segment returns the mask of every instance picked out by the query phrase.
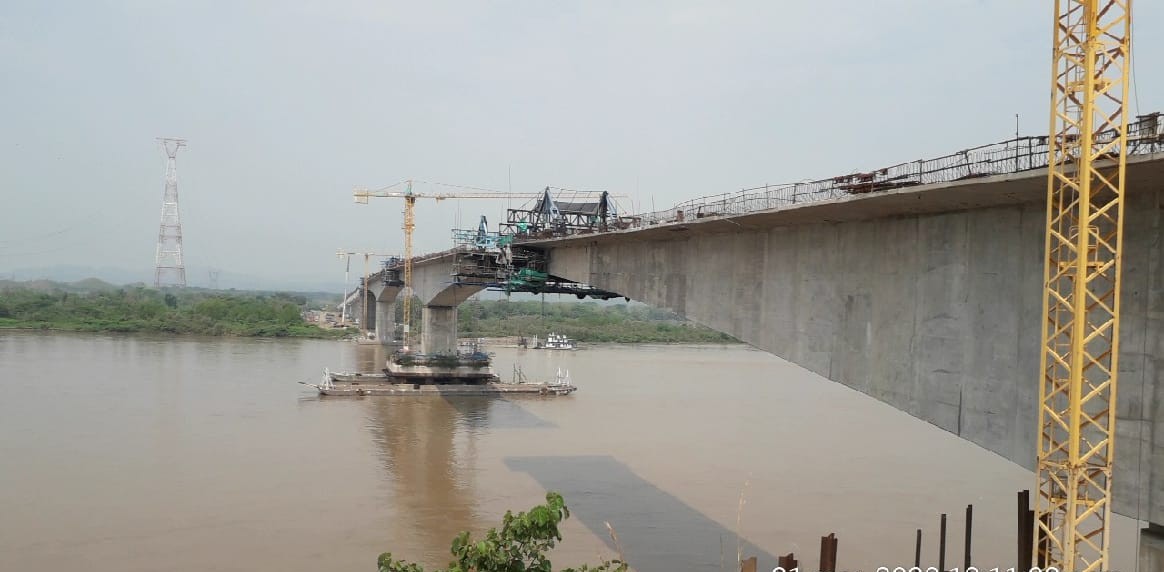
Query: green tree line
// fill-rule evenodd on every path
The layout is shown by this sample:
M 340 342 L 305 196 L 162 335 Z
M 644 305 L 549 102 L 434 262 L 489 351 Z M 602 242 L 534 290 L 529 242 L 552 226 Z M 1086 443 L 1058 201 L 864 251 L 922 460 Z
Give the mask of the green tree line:
M 305 322 L 300 311 L 308 303 L 304 296 L 293 294 L 239 294 L 205 291 L 163 291 L 136 286 L 85 293 L 73 293 L 61 290 L 44 291 L 21 288 L 7 288 L 0 290 L 0 328 L 49 329 L 82 331 L 149 332 L 180 334 L 281 337 L 339 337 L 349 332 L 339 330 L 325 330 Z
M 302 320 L 301 311 L 313 305 L 303 294 L 230 292 L 202 290 L 158 290 L 140 286 L 114 287 L 80 293 L 63 288 L 39 289 L 0 285 L 0 328 L 38 329 L 277 337 L 343 337 L 354 330 L 323 329 Z M 458 330 L 463 337 L 543 336 L 553 331 L 580 341 L 630 343 L 719 343 L 736 341 L 730 336 L 686 321 L 672 312 L 640 305 L 602 304 L 591 302 L 467 301 L 458 310 Z M 414 299 L 412 323 L 413 333 L 420 334 L 422 304 Z M 397 321 L 403 318 L 397 304 Z
M 736 341 L 730 336 L 684 320 L 670 311 L 639 305 L 616 304 L 604 305 L 593 302 L 560 302 L 516 301 L 503 300 L 499 301 L 470 301 L 461 305 L 458 312 L 458 330 L 462 337 L 544 336 L 551 332 L 562 334 L 578 341 L 632 343 L 720 343 Z

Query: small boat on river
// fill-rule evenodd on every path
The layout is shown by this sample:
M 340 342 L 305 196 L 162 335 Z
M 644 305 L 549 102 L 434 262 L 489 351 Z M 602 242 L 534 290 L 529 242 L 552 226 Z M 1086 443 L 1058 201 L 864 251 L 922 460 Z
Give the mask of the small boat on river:
M 560 350 L 571 350 L 575 349 L 575 345 L 573 341 L 564 335 L 551 332 L 544 340 L 540 340 L 535 336 L 533 343 L 533 349 Z
M 325 376 L 329 378 L 333 382 L 363 382 L 367 383 L 384 382 L 388 382 L 390 378 L 388 374 L 384 372 L 331 372 L 325 368 Z

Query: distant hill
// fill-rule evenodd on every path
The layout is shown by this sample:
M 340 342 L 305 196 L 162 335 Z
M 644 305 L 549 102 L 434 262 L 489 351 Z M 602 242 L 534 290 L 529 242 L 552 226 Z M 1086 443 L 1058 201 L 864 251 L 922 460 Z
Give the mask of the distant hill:
M 96 291 L 111 290 L 117 287 L 113 284 L 101 280 L 96 278 L 87 278 L 82 280 L 70 283 L 68 287 L 81 291 Z
M 71 283 L 93 278 L 99 279 L 109 284 L 127 284 L 141 282 L 152 279 L 152 272 L 143 270 L 139 271 L 133 271 L 120 268 L 67 265 L 57 265 L 53 266 L 30 268 L 16 268 L 0 272 L 0 276 L 17 281 L 35 281 L 42 280 L 63 283 Z
M 0 290 L 15 289 L 23 289 L 41 291 L 63 291 L 73 293 L 82 293 L 115 290 L 121 287 L 95 278 L 87 278 L 73 282 L 61 282 L 41 279 L 25 281 L 0 280 Z
M 19 281 L 45 280 L 63 283 L 71 283 L 90 278 L 96 278 L 111 284 L 152 284 L 154 273 L 152 267 L 133 270 L 122 268 L 57 265 L 41 267 L 18 268 L 0 271 L 0 276 Z M 334 292 L 338 295 L 345 289 L 342 281 L 319 280 L 308 276 L 288 276 L 280 278 L 271 278 L 223 270 L 218 273 L 217 285 L 219 289 L 231 289 L 257 291 Z M 187 284 L 193 287 L 207 287 L 211 286 L 207 267 L 186 266 Z
M 78 281 L 59 281 L 40 279 L 22 281 L 18 280 L 0 279 L 0 292 L 7 290 L 28 290 L 44 292 L 67 292 L 80 294 L 116 290 L 124 288 L 151 287 L 141 281 L 129 284 L 114 284 L 95 278 L 86 278 Z M 212 290 L 200 287 L 189 287 L 184 290 L 190 292 L 221 292 L 239 296 L 251 296 L 281 293 L 305 296 L 313 305 L 337 303 L 340 299 L 340 293 L 315 290 L 265 289 L 236 289 Z

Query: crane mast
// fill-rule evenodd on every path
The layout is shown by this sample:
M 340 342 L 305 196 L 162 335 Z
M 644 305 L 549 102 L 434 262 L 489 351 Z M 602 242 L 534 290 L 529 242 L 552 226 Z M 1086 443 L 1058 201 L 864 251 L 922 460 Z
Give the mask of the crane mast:
M 411 347 L 410 333 L 411 317 L 411 301 L 413 294 L 412 289 L 413 251 L 412 237 L 415 226 L 414 211 L 416 198 L 412 193 L 412 181 L 409 179 L 406 190 L 402 228 L 404 232 L 404 262 L 403 281 L 404 287 L 403 291 L 404 297 L 402 308 L 403 312 L 402 317 L 403 322 L 402 333 L 403 344 L 406 349 Z
M 1050 129 L 1040 390 L 1039 395 L 1035 561 L 1043 568 L 1054 567 L 1063 572 L 1097 572 L 1110 570 L 1108 558 L 1117 392 L 1120 278 L 1127 128 L 1125 97 L 1127 89 L 1131 23 L 1130 0 L 1055 0 L 1051 125 Z

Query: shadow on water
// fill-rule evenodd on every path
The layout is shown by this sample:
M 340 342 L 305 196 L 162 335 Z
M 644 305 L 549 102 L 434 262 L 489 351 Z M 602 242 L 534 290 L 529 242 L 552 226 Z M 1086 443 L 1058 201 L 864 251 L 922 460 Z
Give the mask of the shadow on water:
M 594 534 L 604 540 L 612 552 L 616 549 L 603 522 L 609 522 L 614 526 L 627 559 L 636 570 L 643 572 L 668 572 L 676 570 L 720 570 L 721 547 L 726 571 L 735 568 L 736 533 L 709 518 L 679 499 L 644 480 L 611 456 L 549 456 L 543 457 L 511 457 L 504 460 L 510 470 L 529 473 L 544 489 L 558 491 L 563 495 L 573 518 L 577 518 Z M 757 556 L 761 570 L 771 570 L 777 558 L 750 542 L 744 541 L 741 546 L 744 556 Z
M 445 400 L 425 398 L 374 398 L 366 400 L 368 408 L 368 428 L 377 447 L 393 496 L 390 528 L 393 534 L 412 537 L 399 545 L 419 547 L 419 553 L 399 555 L 426 562 L 443 563 L 448 561 L 450 541 L 465 527 L 478 528 L 476 498 L 472 479 L 476 463 L 474 431 L 458 431 L 462 418 L 486 417 L 488 406 L 486 402 L 464 404 L 459 410 Z M 458 433 L 466 434 L 465 447 L 458 450 Z
M 555 426 L 508 400 L 494 397 L 462 396 L 440 399 L 432 397 L 389 397 L 364 399 L 368 412 L 367 427 L 380 454 L 381 462 L 393 497 L 390 529 L 393 536 L 401 535 L 409 538 L 398 545 L 418 547 L 418 553 L 397 555 L 425 562 L 443 564 L 448 562 L 450 542 L 465 528 L 479 530 L 493 524 L 480 521 L 473 476 L 477 471 L 476 440 L 485 428 L 538 428 Z
M 475 429 L 487 427 L 494 429 L 533 429 L 556 428 L 557 424 L 542 418 L 532 413 L 513 400 L 507 398 L 494 396 L 444 396 L 445 401 L 462 415 L 463 422 Z
M 532 413 L 510 398 L 490 396 L 442 396 L 444 402 L 458 413 L 457 422 L 472 430 L 497 429 L 546 429 L 559 427 L 556 423 L 542 418 Z M 297 398 L 299 406 L 320 404 L 331 400 L 342 401 L 353 399 L 349 397 L 325 397 L 313 392 L 300 394 Z M 413 399 L 432 399 L 436 397 L 374 397 L 370 399 L 408 400 Z

